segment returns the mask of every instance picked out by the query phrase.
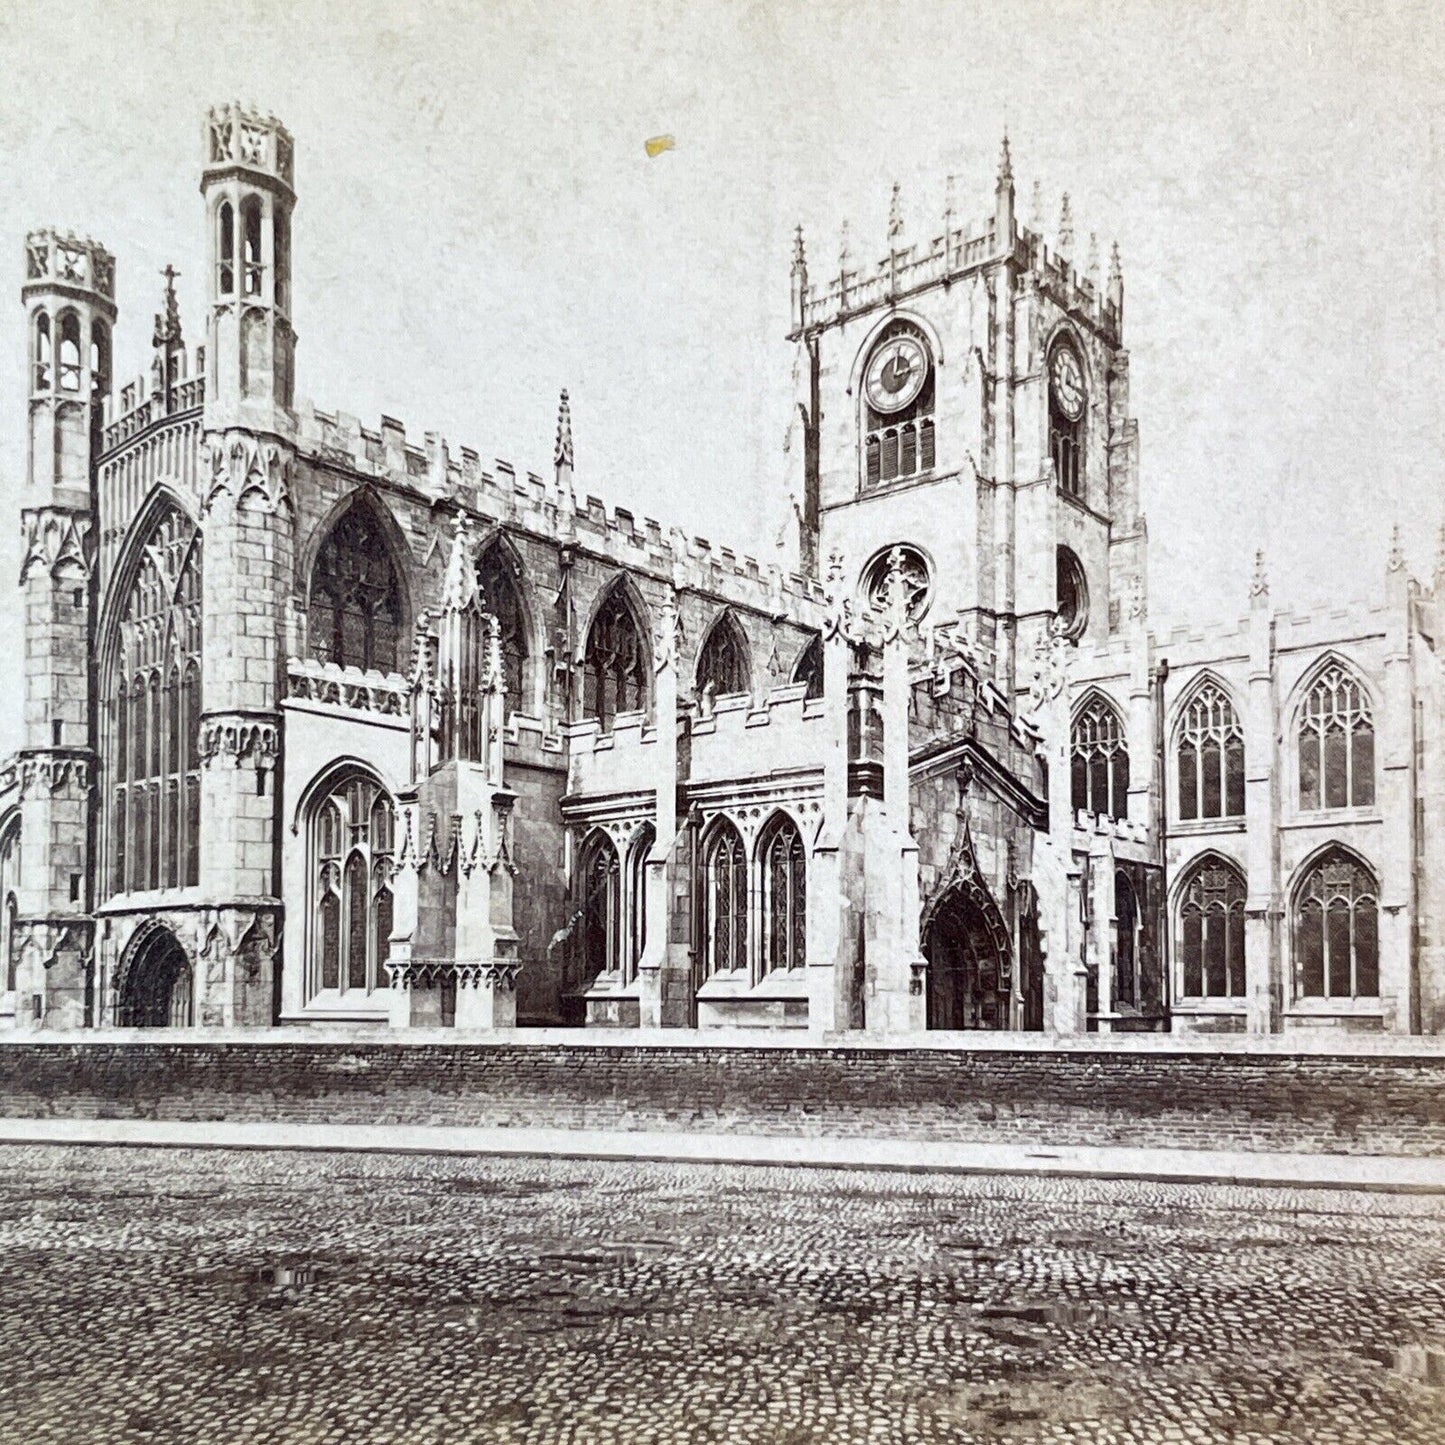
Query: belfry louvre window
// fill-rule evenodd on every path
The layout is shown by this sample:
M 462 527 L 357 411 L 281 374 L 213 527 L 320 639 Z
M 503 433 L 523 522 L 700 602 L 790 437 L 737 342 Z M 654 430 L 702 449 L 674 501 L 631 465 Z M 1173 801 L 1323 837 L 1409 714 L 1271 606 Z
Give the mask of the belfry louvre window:
M 1372 806 L 1375 800 L 1374 733 L 1369 701 L 1358 681 L 1339 666 L 1330 666 L 1312 686 L 1302 705 L 1298 737 L 1300 801 L 1301 810 Z
M 764 835 L 760 852 L 764 910 L 763 938 L 766 970 L 789 970 L 803 967 L 806 959 L 806 852 L 798 829 L 791 819 L 779 818 Z
M 589 632 L 584 661 L 583 682 L 583 713 L 585 717 L 597 718 L 604 732 L 611 729 L 617 713 L 642 709 L 647 705 L 647 665 L 638 622 L 621 591 L 614 590 L 601 607 Z
M 1179 904 L 1178 947 L 1181 964 L 1181 992 L 1184 997 L 1237 997 L 1245 994 L 1245 883 L 1239 871 L 1221 858 L 1209 857 L 1196 864 L 1188 875 Z
M 193 524 L 172 506 L 154 522 L 122 614 L 110 661 L 104 750 L 110 805 L 107 835 L 111 893 L 198 885 L 200 812 L 199 737 L 201 702 L 201 538 Z
M 395 850 L 395 813 L 390 797 L 371 777 L 353 773 L 339 780 L 313 807 L 311 821 L 313 899 L 315 903 L 312 940 L 311 993 L 336 992 L 363 995 L 389 987 L 386 970 L 393 920 L 392 864 Z
M 398 671 L 401 618 L 400 587 L 391 555 L 369 506 L 359 503 L 346 512 L 335 524 L 317 556 L 311 581 L 308 634 L 312 652 L 318 659 L 343 667 L 394 673 Z
M 485 611 L 496 616 L 500 629 L 504 677 L 507 693 L 507 711 L 527 711 L 530 700 L 524 695 L 524 675 L 528 652 L 527 630 L 517 582 L 503 550 L 493 545 L 478 561 L 477 572 Z
M 1181 720 L 1177 752 L 1179 799 L 1179 817 L 1184 821 L 1244 816 L 1244 738 L 1233 706 L 1227 695 L 1212 682 L 1206 682 L 1190 697 Z
M 1295 897 L 1293 928 L 1296 979 L 1300 997 L 1377 997 L 1379 991 L 1378 897 L 1376 881 L 1366 867 L 1342 848 L 1333 847 L 1318 859 L 1302 880 Z
M 1130 772 L 1129 758 L 1119 717 L 1113 707 L 1100 696 L 1089 701 L 1074 721 L 1072 732 L 1072 805 L 1076 811 L 1103 815 L 1118 820 L 1126 819 Z
M 707 973 L 712 974 L 745 970 L 748 963 L 748 870 L 746 853 L 740 836 L 731 824 L 723 823 L 717 829 L 708 845 L 705 857 L 705 936 Z

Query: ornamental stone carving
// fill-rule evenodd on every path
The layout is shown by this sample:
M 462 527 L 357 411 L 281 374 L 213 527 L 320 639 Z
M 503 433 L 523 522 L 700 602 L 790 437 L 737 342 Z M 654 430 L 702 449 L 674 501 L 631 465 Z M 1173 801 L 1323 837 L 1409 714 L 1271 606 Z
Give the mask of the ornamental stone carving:
M 238 767 L 249 759 L 256 768 L 274 767 L 279 753 L 279 730 L 275 721 L 239 716 L 204 717 L 200 731 L 200 750 L 203 767 L 209 767 L 227 761 Z
M 90 580 L 94 549 L 90 515 L 44 508 L 22 511 L 21 521 L 24 534 L 24 550 L 19 581 L 23 584 L 38 570 L 54 577 L 64 569 L 67 580 L 86 581 Z
M 223 495 L 237 508 L 253 504 L 266 511 L 290 514 L 293 456 L 290 450 L 273 441 L 260 439 L 249 433 L 233 430 L 221 435 L 208 436 L 203 443 L 202 513 L 207 515 Z
M 86 753 L 62 753 L 45 751 L 33 753 L 22 753 L 15 759 L 14 768 L 21 798 L 71 791 L 83 795 L 88 793 L 94 782 L 93 758 Z

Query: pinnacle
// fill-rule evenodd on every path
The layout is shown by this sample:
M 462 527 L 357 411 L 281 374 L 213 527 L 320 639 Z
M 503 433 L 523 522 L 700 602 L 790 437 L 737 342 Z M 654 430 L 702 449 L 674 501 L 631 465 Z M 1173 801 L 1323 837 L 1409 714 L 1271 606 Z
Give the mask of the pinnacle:
M 902 235 L 903 225 L 901 211 L 901 187 L 896 181 L 892 188 L 888 226 L 888 237 L 891 243 Z
M 1013 177 L 1010 146 L 1007 131 L 1005 130 L 1002 141 L 999 168 L 999 182 L 1012 181 Z
M 806 267 L 806 261 L 803 229 L 800 223 L 795 228 L 793 263 L 795 269 L 801 269 Z
M 563 388 L 560 395 L 556 442 L 554 452 L 554 465 L 559 468 L 565 467 L 571 469 L 574 464 L 574 449 L 569 395 L 567 389 Z
M 1066 190 L 1063 195 L 1058 236 L 1060 252 L 1066 254 L 1072 250 L 1074 239 L 1073 219 L 1069 194 Z

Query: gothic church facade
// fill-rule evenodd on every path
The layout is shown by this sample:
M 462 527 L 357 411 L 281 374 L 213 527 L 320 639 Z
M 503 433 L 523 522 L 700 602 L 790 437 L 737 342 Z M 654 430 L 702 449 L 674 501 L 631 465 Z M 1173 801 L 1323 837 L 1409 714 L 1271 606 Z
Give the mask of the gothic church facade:
M 0 773 L 0 1025 L 21 1029 L 324 1025 L 739 1027 L 909 1035 L 929 1030 L 1438 1032 L 1445 1024 L 1445 763 L 1438 644 L 1445 571 L 1421 584 L 1394 549 L 1378 606 L 1304 618 L 1272 609 L 1262 566 L 1239 624 L 1153 637 L 1120 267 L 1075 266 L 1068 219 L 1052 243 L 1019 220 L 1006 144 L 989 214 L 907 245 L 897 199 L 881 262 L 810 267 L 799 233 L 792 271 L 800 430 L 796 571 L 764 564 L 578 492 L 567 394 L 562 394 L 551 475 L 525 474 L 384 418 L 376 429 L 296 401 L 292 285 L 294 143 L 276 119 L 228 105 L 207 117 L 201 180 L 207 248 L 204 344 L 188 351 L 168 283 L 148 378 L 113 389 L 116 266 L 101 244 L 44 230 L 26 239 L 28 470 L 23 490 L 24 745 Z

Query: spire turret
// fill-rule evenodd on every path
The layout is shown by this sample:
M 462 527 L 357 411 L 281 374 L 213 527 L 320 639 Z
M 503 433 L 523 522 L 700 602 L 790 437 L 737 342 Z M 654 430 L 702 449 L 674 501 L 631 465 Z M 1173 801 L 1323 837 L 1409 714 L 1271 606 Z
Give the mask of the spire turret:
M 902 236 L 903 230 L 903 222 L 901 210 L 901 188 L 899 183 L 895 182 L 892 187 L 887 234 L 891 247 L 896 247 Z
M 1074 230 L 1070 196 L 1067 191 L 1063 194 L 1058 234 L 1058 246 L 1060 254 L 1064 256 L 1072 255 L 1074 240 Z
M 795 326 L 800 329 L 803 325 L 808 295 L 808 276 L 803 231 L 800 223 L 795 230 L 793 257 L 791 272 L 792 312 Z
M 1119 247 L 1117 241 L 1112 244 L 1107 295 L 1107 299 L 1117 312 L 1122 313 L 1124 291 Z
M 1007 252 L 1012 249 L 1015 231 L 1015 196 L 1011 156 L 1006 132 L 1002 142 L 998 175 L 996 186 L 994 227 L 996 243 L 1000 249 Z

